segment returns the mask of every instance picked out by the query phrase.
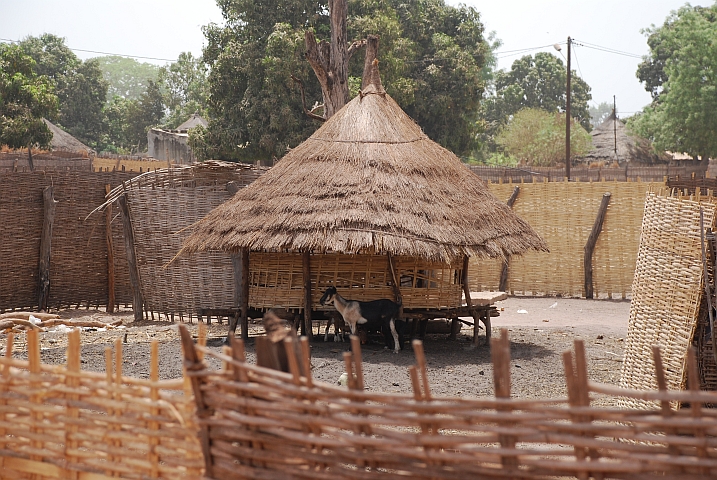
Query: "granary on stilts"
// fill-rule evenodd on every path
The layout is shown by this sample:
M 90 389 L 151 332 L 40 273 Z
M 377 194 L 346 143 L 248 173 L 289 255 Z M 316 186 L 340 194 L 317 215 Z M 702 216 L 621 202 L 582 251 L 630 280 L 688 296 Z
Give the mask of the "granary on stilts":
M 382 88 L 376 65 L 369 85 L 325 123 L 314 134 L 282 158 L 274 167 L 195 224 L 179 255 L 215 249 L 234 253 L 242 265 L 239 285 L 244 336 L 248 310 L 278 307 L 304 312 L 304 332 L 316 316 L 322 314 L 319 299 L 326 288 L 333 285 L 343 297 L 358 300 L 393 298 L 401 301 L 405 318 L 454 318 L 471 315 L 469 294 L 465 307 L 463 298 L 468 257 L 506 257 L 530 250 L 547 251 L 547 245 L 531 227 L 493 194 L 455 155 L 428 138 L 419 127 Z

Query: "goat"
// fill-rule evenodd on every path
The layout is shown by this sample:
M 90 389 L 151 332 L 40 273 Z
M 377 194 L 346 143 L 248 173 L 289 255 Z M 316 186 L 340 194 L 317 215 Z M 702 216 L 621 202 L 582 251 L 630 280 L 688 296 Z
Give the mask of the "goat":
M 328 342 L 329 330 L 332 324 L 334 325 L 334 342 L 345 342 L 344 336 L 346 332 L 346 324 L 343 319 L 340 315 L 331 315 L 327 322 L 324 338 L 324 342 Z
M 365 325 L 369 327 L 379 327 L 384 333 L 386 341 L 386 348 L 389 348 L 391 336 L 393 340 L 394 353 L 398 353 L 401 347 L 401 342 L 396 327 L 396 319 L 398 319 L 401 305 L 387 299 L 381 299 L 367 302 L 348 300 L 339 295 L 335 287 L 328 287 L 320 300 L 321 306 L 331 302 L 349 326 L 353 335 L 357 334 L 357 325 Z

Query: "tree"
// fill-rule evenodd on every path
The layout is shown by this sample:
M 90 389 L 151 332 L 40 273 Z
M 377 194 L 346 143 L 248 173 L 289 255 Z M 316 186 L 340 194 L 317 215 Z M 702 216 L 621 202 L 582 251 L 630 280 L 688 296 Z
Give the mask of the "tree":
M 496 139 L 497 144 L 501 146 L 506 153 L 517 158 L 522 164 L 540 166 L 552 166 L 564 162 L 565 156 L 565 115 L 557 112 L 550 113 L 541 109 L 527 108 L 521 110 L 513 116 L 506 126 L 501 129 Z M 588 152 L 591 146 L 591 136 L 576 120 L 572 119 L 570 142 L 572 155 L 579 156 Z
M 279 157 L 313 133 L 320 123 L 305 115 L 298 87 L 292 79 L 292 75 L 303 83 L 308 105 L 324 103 L 321 87 L 304 56 L 306 31 L 310 29 L 318 43 L 331 37 L 327 4 L 323 1 L 289 0 L 279 3 L 234 0 L 220 3 L 226 23 L 224 27 L 210 25 L 204 28 L 208 43 L 202 55 L 210 67 L 209 129 L 201 136 L 201 149 L 214 157 L 254 161 L 261 158 Z M 420 0 L 409 2 L 398 0 L 351 0 L 349 4 L 346 49 L 370 34 L 380 33 L 381 78 L 387 91 L 419 124 L 430 137 L 460 154 L 473 147 L 477 131 L 477 111 L 483 88 L 481 70 L 488 47 L 482 38 L 483 28 L 476 10 L 466 7 L 456 8 L 445 5 L 444 0 Z M 358 94 L 365 59 L 355 55 L 348 64 L 348 97 Z
M 504 125 L 511 116 L 523 108 L 538 108 L 548 112 L 565 111 L 567 71 L 563 61 L 550 53 L 540 52 L 533 57 L 528 55 L 514 61 L 509 71 L 500 71 L 495 74 L 496 95 L 488 100 L 486 111 L 490 120 L 494 120 Z M 592 98 L 589 85 L 573 71 L 571 86 L 571 115 L 587 130 L 591 129 L 588 103 Z
M 717 109 L 717 4 L 710 7 L 694 7 L 686 5 L 670 15 L 663 26 L 649 30 L 648 44 L 651 48 L 651 55 L 639 66 L 637 74 L 653 94 L 654 100 L 641 114 L 634 117 L 628 124 L 636 133 L 652 140 L 656 149 L 684 152 L 704 159 L 717 156 L 717 117 L 714 113 Z
M 169 112 L 168 116 L 164 123 L 164 127 L 171 129 L 175 128 L 186 120 L 191 114 L 198 113 L 205 117 L 207 105 L 208 95 L 207 69 L 201 58 L 194 58 L 190 52 L 181 52 L 177 61 L 160 69 L 158 77 L 160 85 L 164 92 L 164 102 Z
M 107 98 L 108 103 L 116 96 L 131 100 L 138 100 L 142 94 L 146 91 L 149 80 L 157 81 L 160 73 L 160 67 L 144 62 L 140 62 L 134 59 L 120 56 L 103 56 L 94 58 L 98 63 L 105 79 L 108 83 Z
M 36 74 L 46 76 L 53 82 L 59 102 L 59 111 L 56 119 L 61 127 L 85 143 L 96 148 L 101 141 L 103 116 L 102 109 L 105 103 L 108 87 L 98 63 L 93 60 L 82 62 L 64 43 L 64 39 L 51 34 L 44 34 L 39 37 L 27 37 L 19 44 L 24 53 L 31 57 L 35 61 L 33 69 Z
M 44 117 L 52 117 L 57 110 L 58 100 L 54 93 L 52 84 L 48 77 L 34 73 L 34 62 L 32 58 L 24 54 L 20 46 L 0 45 L 0 145 L 6 145 L 12 148 L 28 147 L 29 163 L 32 170 L 33 168 L 31 148 L 36 145 L 47 149 L 52 139 L 52 134 L 43 120 Z
M 590 107 L 589 110 L 592 126 L 598 126 L 613 113 L 613 104 L 606 102 L 602 102 L 595 107 Z

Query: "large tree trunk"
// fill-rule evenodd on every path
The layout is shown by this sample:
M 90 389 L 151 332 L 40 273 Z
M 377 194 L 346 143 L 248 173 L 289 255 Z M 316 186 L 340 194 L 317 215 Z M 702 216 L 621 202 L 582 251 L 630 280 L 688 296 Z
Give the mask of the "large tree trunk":
M 313 32 L 307 31 L 305 35 L 306 51 L 305 55 L 316 75 L 321 85 L 324 103 L 324 119 L 330 118 L 347 103 L 349 98 L 348 71 L 349 60 L 354 52 L 364 45 L 365 41 L 354 42 L 350 47 L 347 42 L 347 27 L 348 5 L 347 0 L 328 0 L 330 16 L 331 34 L 330 43 L 325 41 L 317 42 Z

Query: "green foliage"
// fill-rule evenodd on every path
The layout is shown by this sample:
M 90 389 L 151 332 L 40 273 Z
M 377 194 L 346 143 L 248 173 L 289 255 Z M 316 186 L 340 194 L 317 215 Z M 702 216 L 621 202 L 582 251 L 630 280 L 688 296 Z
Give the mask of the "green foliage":
M 105 79 L 108 83 L 107 100 L 109 102 L 116 96 L 131 100 L 139 100 L 140 96 L 146 91 L 149 80 L 157 81 L 160 73 L 160 67 L 144 62 L 140 62 L 134 59 L 118 56 L 103 56 L 94 58 L 99 64 Z
M 34 59 L 34 73 L 47 76 L 53 84 L 59 100 L 59 110 L 56 120 L 61 127 L 84 143 L 94 148 L 100 145 L 103 129 L 103 108 L 106 98 L 108 85 L 104 78 L 98 62 L 94 60 L 82 62 L 64 43 L 64 39 L 51 34 L 44 34 L 39 37 L 26 37 L 19 45 L 24 53 Z
M 208 43 L 203 56 L 211 70 L 209 77 L 209 129 L 201 135 L 195 134 L 195 147 L 211 157 L 249 161 L 280 156 L 307 138 L 320 124 L 304 115 L 298 88 L 291 79 L 292 74 L 303 81 L 308 107 L 322 100 L 320 86 L 304 56 L 304 31 L 312 27 L 318 39 L 327 39 L 330 33 L 327 4 L 323 1 L 289 0 L 278 3 L 243 0 L 219 0 L 219 4 L 226 22 L 225 26 L 210 25 L 204 28 Z M 381 35 L 379 55 L 382 80 L 388 92 L 421 126 L 431 138 L 460 154 L 473 148 L 477 132 L 476 115 L 483 89 L 482 68 L 489 49 L 483 38 L 483 27 L 475 10 L 467 7 L 456 8 L 445 5 L 444 0 L 421 0 L 410 2 L 395 0 L 350 0 L 349 5 L 348 31 L 350 40 L 362 39 L 369 33 Z M 352 96 L 358 93 L 363 67 L 363 51 L 359 51 L 349 63 L 350 91 Z
M 597 126 L 607 119 L 612 114 L 613 110 L 613 104 L 606 102 L 602 102 L 595 107 L 590 106 L 589 111 L 591 122 L 593 126 Z
M 147 133 L 150 128 L 160 124 L 165 112 L 164 105 L 164 97 L 159 84 L 153 81 L 149 81 L 146 90 L 141 95 L 139 99 L 127 99 L 117 96 L 105 107 L 105 117 L 106 133 L 104 146 L 106 150 L 119 153 L 135 153 L 144 151 L 147 147 Z
M 43 121 L 43 117 L 52 117 L 57 111 L 58 100 L 50 80 L 47 76 L 35 74 L 35 62 L 31 57 L 25 54 L 20 46 L 6 45 L 0 45 L 0 145 L 6 145 L 12 148 L 19 148 L 35 146 L 47 148 L 52 140 L 52 134 L 47 126 Z
M 640 66 L 637 73 L 655 99 L 640 115 L 634 117 L 628 124 L 633 131 L 652 140 L 656 149 L 677 151 L 704 158 L 717 156 L 717 51 L 717 4 L 710 7 L 693 7 L 688 4 L 670 15 L 663 26 L 649 30 L 648 44 L 651 48 L 651 55 Z
M 208 97 L 208 84 L 207 80 L 208 72 L 206 66 L 201 59 L 194 58 L 190 52 L 181 52 L 177 61 L 166 67 L 162 67 L 159 72 L 159 78 L 164 94 L 164 102 L 170 113 L 164 123 L 164 128 L 174 129 L 189 118 L 193 113 L 197 113 L 205 117 Z
M 565 115 L 557 112 L 549 113 L 541 109 L 527 108 L 515 114 L 510 121 L 499 133 L 496 138 L 497 144 L 501 146 L 507 154 L 516 158 L 523 164 L 538 166 L 552 166 L 565 161 Z M 571 150 L 571 157 L 583 155 L 588 152 L 591 146 L 591 136 L 576 120 L 572 119 L 570 140 Z

